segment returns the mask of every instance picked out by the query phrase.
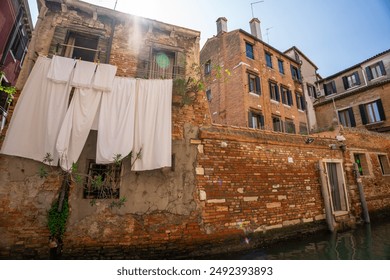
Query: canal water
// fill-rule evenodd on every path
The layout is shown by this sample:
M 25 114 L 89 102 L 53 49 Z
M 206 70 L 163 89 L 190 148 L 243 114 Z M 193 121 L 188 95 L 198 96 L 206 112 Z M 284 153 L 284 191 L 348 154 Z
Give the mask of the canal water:
M 356 229 L 340 233 L 322 232 L 315 235 L 309 236 L 295 240 L 285 241 L 275 244 L 269 247 L 256 249 L 248 252 L 243 252 L 232 255 L 224 256 L 228 259 L 254 260 L 258 259 L 267 260 L 390 260 L 390 220 L 358 226 Z

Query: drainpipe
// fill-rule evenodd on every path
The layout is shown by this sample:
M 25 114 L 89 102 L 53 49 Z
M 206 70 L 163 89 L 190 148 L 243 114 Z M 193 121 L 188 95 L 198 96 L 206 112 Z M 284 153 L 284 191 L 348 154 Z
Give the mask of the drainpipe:
M 320 175 L 321 190 L 324 200 L 326 218 L 329 229 L 331 232 L 335 232 L 335 224 L 334 219 L 332 213 L 330 199 L 327 187 L 327 180 L 325 175 L 325 171 L 323 167 L 323 163 L 321 160 L 318 164 L 318 167 Z
M 360 176 L 358 165 L 357 163 L 354 163 L 354 172 L 355 178 L 357 183 L 360 196 L 360 198 L 363 214 L 363 218 L 365 223 L 370 223 L 370 219 L 368 209 L 367 203 L 366 201 L 361 179 Z

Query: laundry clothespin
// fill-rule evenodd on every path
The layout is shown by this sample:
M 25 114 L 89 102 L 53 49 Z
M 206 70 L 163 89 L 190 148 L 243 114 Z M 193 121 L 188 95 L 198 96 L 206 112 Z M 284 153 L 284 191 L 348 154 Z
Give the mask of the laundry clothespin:
M 97 58 L 96 65 L 94 73 L 96 73 L 98 67 L 100 63 L 100 60 L 98 59 Z

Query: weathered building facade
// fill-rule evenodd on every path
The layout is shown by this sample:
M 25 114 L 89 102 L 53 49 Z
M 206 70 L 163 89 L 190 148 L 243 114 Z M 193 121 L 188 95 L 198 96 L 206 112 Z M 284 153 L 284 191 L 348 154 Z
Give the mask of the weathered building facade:
M 23 64 L 24 59 L 30 39 L 31 39 L 33 26 L 28 4 L 26 0 L 5 0 L 0 3 L 0 85 L 5 86 L 14 86 L 15 84 Z M 6 121 L 9 105 L 7 101 L 8 95 L 4 92 L 0 91 L 0 132 L 3 128 Z
M 319 74 L 317 74 L 318 67 L 300 50 L 295 46 L 292 47 L 284 52 L 284 53 L 297 61 L 300 65 L 301 72 L 302 78 L 302 86 L 305 98 L 306 104 L 306 110 L 308 121 L 308 127 L 310 132 L 317 130 L 317 122 L 315 112 L 313 105 L 314 102 L 317 98 L 317 94 L 316 83 L 320 78 Z
M 121 202 L 118 198 L 92 200 L 84 195 L 84 184 L 73 182 L 69 191 L 69 216 L 63 238 L 62 259 L 185 258 L 249 248 L 280 237 L 326 227 L 326 220 L 333 225 L 352 224 L 360 219 L 362 208 L 353 168 L 356 154 L 361 160 L 362 183 L 370 213 L 387 210 L 390 205 L 390 169 L 388 164 L 389 136 L 346 130 L 338 140 L 334 136 L 307 136 L 272 132 L 212 124 L 207 99 L 203 92 L 184 93 L 174 87 L 172 106 L 172 166 L 155 170 L 133 172 L 130 158 L 122 162 L 120 174 L 120 196 L 127 199 L 119 207 L 110 207 Z M 196 63 L 199 52 L 199 32 L 151 20 L 134 17 L 77 1 L 47 1 L 42 3 L 36 34 L 41 39 L 33 41 L 29 50 L 29 67 L 33 66 L 36 53 L 49 56 L 73 43 L 59 38 L 66 38 L 66 34 L 88 31 L 89 35 L 100 34 L 96 49 L 86 46 L 82 48 L 93 49 L 94 59 L 117 65 L 119 75 L 127 77 L 155 78 L 152 63 L 145 65 L 145 61 L 153 62 L 153 46 L 166 52 L 165 65 L 172 65 L 169 53 L 185 58 L 185 69 L 179 77 L 192 77 L 190 64 Z M 57 167 L 42 177 L 41 162 L 19 157 L 0 154 L 0 255 L 1 259 L 28 258 L 48 259 L 51 243 L 48 225 L 48 212 L 59 195 L 64 176 Z M 88 161 L 95 156 L 97 131 L 91 131 L 78 162 L 78 167 L 88 173 Z M 136 29 L 140 31 L 138 45 L 132 39 Z M 29 68 L 25 65 L 22 72 L 25 80 L 29 74 Z M 177 70 L 173 67 L 164 74 L 173 75 Z M 23 89 L 23 78 L 18 81 Z
M 390 89 L 390 51 L 387 50 L 345 70 L 318 81 L 319 93 L 319 97 L 314 106 L 316 113 L 319 128 L 326 129 L 339 124 L 345 127 L 354 127 L 367 129 L 372 131 L 385 132 L 389 132 L 389 120 L 388 120 L 390 104 L 388 93 Z
M 227 31 L 227 18 L 218 18 L 217 23 L 218 34 L 207 41 L 201 51 L 200 58 L 201 63 L 204 67 L 204 73 L 206 89 L 213 121 L 215 123 L 255 128 L 288 133 L 307 133 L 307 118 L 305 113 L 306 107 L 299 62 L 262 41 L 259 20 L 255 18 L 250 22 L 252 33 L 241 30 Z M 231 74 L 215 80 L 216 72 L 222 68 Z

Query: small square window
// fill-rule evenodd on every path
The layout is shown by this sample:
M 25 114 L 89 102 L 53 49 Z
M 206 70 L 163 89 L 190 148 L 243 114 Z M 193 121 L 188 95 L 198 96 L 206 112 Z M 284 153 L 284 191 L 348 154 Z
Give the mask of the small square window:
M 253 45 L 247 42 L 246 43 L 246 56 L 249 58 L 254 59 L 254 56 Z
M 101 199 L 115 199 L 119 198 L 120 184 L 121 164 L 96 164 L 94 160 L 90 160 L 88 167 L 88 176 L 84 188 L 84 198 Z
M 378 159 L 380 164 L 381 170 L 383 175 L 390 175 L 390 168 L 389 161 L 387 155 L 378 155 Z

